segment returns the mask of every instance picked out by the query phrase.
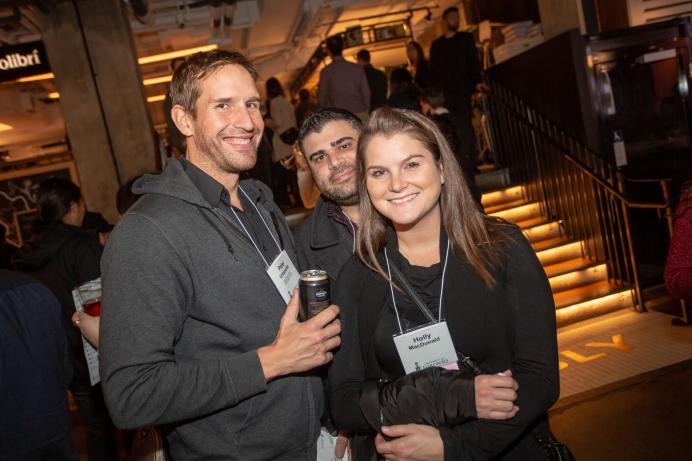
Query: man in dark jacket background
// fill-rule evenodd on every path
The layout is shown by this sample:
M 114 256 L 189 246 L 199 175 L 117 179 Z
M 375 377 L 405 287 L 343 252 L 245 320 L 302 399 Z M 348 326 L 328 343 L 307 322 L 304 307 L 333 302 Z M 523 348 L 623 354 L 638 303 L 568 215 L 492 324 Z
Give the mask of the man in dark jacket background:
M 466 151 L 464 155 L 468 157 L 476 155 L 471 150 L 475 149 L 475 136 L 471 122 L 472 118 L 471 98 L 481 81 L 481 67 L 476 48 L 474 36 L 467 32 L 459 32 L 459 13 L 457 7 L 450 7 L 445 10 L 442 16 L 445 33 L 432 43 L 430 49 L 430 74 L 431 86 L 442 89 L 447 109 L 457 118 L 462 129 L 462 148 Z
M 343 264 L 353 255 L 355 247 L 355 233 L 359 219 L 356 152 L 358 139 L 362 130 L 362 124 L 357 116 L 345 110 L 336 108 L 326 108 L 318 111 L 307 118 L 300 130 L 298 139 L 301 151 L 311 171 L 315 183 L 321 192 L 321 196 L 312 215 L 298 227 L 294 233 L 301 270 L 312 269 L 327 270 L 333 285 Z
M 240 173 L 252 169 L 263 127 L 255 69 L 243 54 L 218 50 L 192 55 L 176 70 L 171 84 L 172 118 L 186 139 L 186 159 L 170 159 L 161 175 L 147 175 L 136 182 L 133 191 L 144 196 L 124 215 L 112 233 L 103 256 L 103 291 L 100 346 L 101 372 L 106 400 L 116 425 L 129 428 L 163 424 L 172 457 L 177 460 L 232 460 L 265 459 L 292 461 L 315 460 L 323 402 L 321 380 L 307 371 L 328 363 L 339 340 L 338 309 L 333 305 L 306 322 L 297 323 L 298 300 L 295 294 L 286 306 L 286 286 L 270 278 L 270 268 L 281 274 L 296 258 L 289 229 L 268 188 L 255 180 L 238 181 Z
M 362 49 L 357 54 L 357 63 L 363 66 L 370 91 L 370 112 L 385 105 L 387 101 L 387 89 L 388 91 L 387 77 L 385 73 L 377 69 L 370 63 L 371 59 L 370 53 L 367 49 Z
M 78 461 L 70 439 L 70 417 L 67 405 L 67 389 L 72 377 L 72 370 L 67 351 L 67 345 L 61 322 L 61 307 L 54 295 L 44 286 L 28 277 L 0 269 L 0 461 L 39 460 Z

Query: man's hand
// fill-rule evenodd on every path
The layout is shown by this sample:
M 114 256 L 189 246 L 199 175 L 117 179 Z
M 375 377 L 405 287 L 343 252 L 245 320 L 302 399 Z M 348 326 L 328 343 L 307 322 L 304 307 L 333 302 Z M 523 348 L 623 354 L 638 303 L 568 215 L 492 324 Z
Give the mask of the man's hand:
M 405 425 L 383 426 L 381 429 L 384 435 L 394 440 L 386 441 L 381 434 L 377 435 L 375 441 L 377 452 L 384 456 L 384 459 L 390 461 L 443 461 L 444 457 L 444 446 L 439 431 L 435 428 L 431 426 L 412 424 Z
M 335 305 L 330 306 L 314 317 L 302 323 L 298 322 L 299 302 L 298 291 L 295 290 L 282 318 L 277 335 L 272 344 L 259 348 L 257 352 L 267 382 L 279 376 L 306 371 L 323 365 L 331 361 L 333 356 L 331 351 L 340 345 L 340 336 L 341 328 L 338 318 L 339 308 Z
M 517 413 L 519 409 L 514 403 L 517 398 L 518 383 L 512 378 L 511 370 L 507 370 L 499 375 L 480 375 L 475 377 L 475 397 L 477 418 L 482 419 L 505 420 L 514 417 Z

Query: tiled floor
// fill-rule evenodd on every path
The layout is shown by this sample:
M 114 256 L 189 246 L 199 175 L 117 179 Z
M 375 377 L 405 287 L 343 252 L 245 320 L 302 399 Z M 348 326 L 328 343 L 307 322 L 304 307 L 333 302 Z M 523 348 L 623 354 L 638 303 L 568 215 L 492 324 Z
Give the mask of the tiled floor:
M 627 310 L 616 312 L 606 316 L 561 329 L 558 335 L 558 344 L 560 355 L 561 400 L 576 396 L 581 393 L 692 358 L 692 327 L 671 326 L 671 316 L 655 312 L 650 312 L 642 314 Z

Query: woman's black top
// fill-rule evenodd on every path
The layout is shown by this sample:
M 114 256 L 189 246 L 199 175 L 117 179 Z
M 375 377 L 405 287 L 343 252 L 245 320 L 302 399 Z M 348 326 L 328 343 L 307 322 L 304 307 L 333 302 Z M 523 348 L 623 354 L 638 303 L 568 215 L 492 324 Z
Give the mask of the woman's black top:
M 516 227 L 507 225 L 502 263 L 492 271 L 496 284 L 492 287 L 487 286 L 469 263 L 456 251 L 450 250 L 443 296 L 443 317 L 447 322 L 455 347 L 471 357 L 488 373 L 498 373 L 510 368 L 519 385 L 518 399 L 519 413 L 509 421 L 477 420 L 457 426 L 439 428 L 444 445 L 446 460 L 487 459 L 499 456 L 503 459 L 539 459 L 544 455 L 527 428 L 543 424 L 546 412 L 559 396 L 559 384 L 554 303 L 546 276 L 531 246 Z M 335 303 L 341 307 L 342 343 L 329 370 L 329 390 L 332 415 L 337 427 L 363 433 L 372 433 L 359 408 L 359 394 L 366 382 L 382 378 L 395 379 L 405 374 L 391 337 L 400 331 L 392 307 L 389 283 L 380 275 L 367 268 L 354 257 L 344 267 L 338 279 Z M 442 268 L 439 264 L 429 268 L 412 267 L 398 252 L 395 235 L 390 232 L 387 247 L 390 263 L 396 263 L 436 316 Z M 395 292 L 397 306 L 409 324 L 426 324 L 425 319 L 417 314 L 417 308 L 402 292 Z M 444 261 L 446 238 L 443 234 L 441 245 L 440 261 Z M 468 399 L 476 398 L 470 386 Z M 379 261 L 386 270 L 384 258 Z

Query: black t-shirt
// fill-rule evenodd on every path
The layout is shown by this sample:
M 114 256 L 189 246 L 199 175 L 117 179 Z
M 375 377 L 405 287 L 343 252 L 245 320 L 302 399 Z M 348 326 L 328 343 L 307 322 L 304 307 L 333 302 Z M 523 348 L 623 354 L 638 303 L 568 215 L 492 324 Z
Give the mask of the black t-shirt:
M 225 187 L 202 170 L 182 157 L 181 163 L 186 173 L 205 199 L 215 208 L 220 209 L 233 222 L 240 222 L 247 232 L 240 230 L 250 243 L 254 242 L 261 252 L 266 261 L 270 265 L 280 252 L 276 242 L 281 243 L 274 227 L 273 222 L 269 221 L 265 223 L 253 204 L 243 192 L 239 190 L 239 197 L 243 209 L 232 206 L 230 202 L 230 195 Z

